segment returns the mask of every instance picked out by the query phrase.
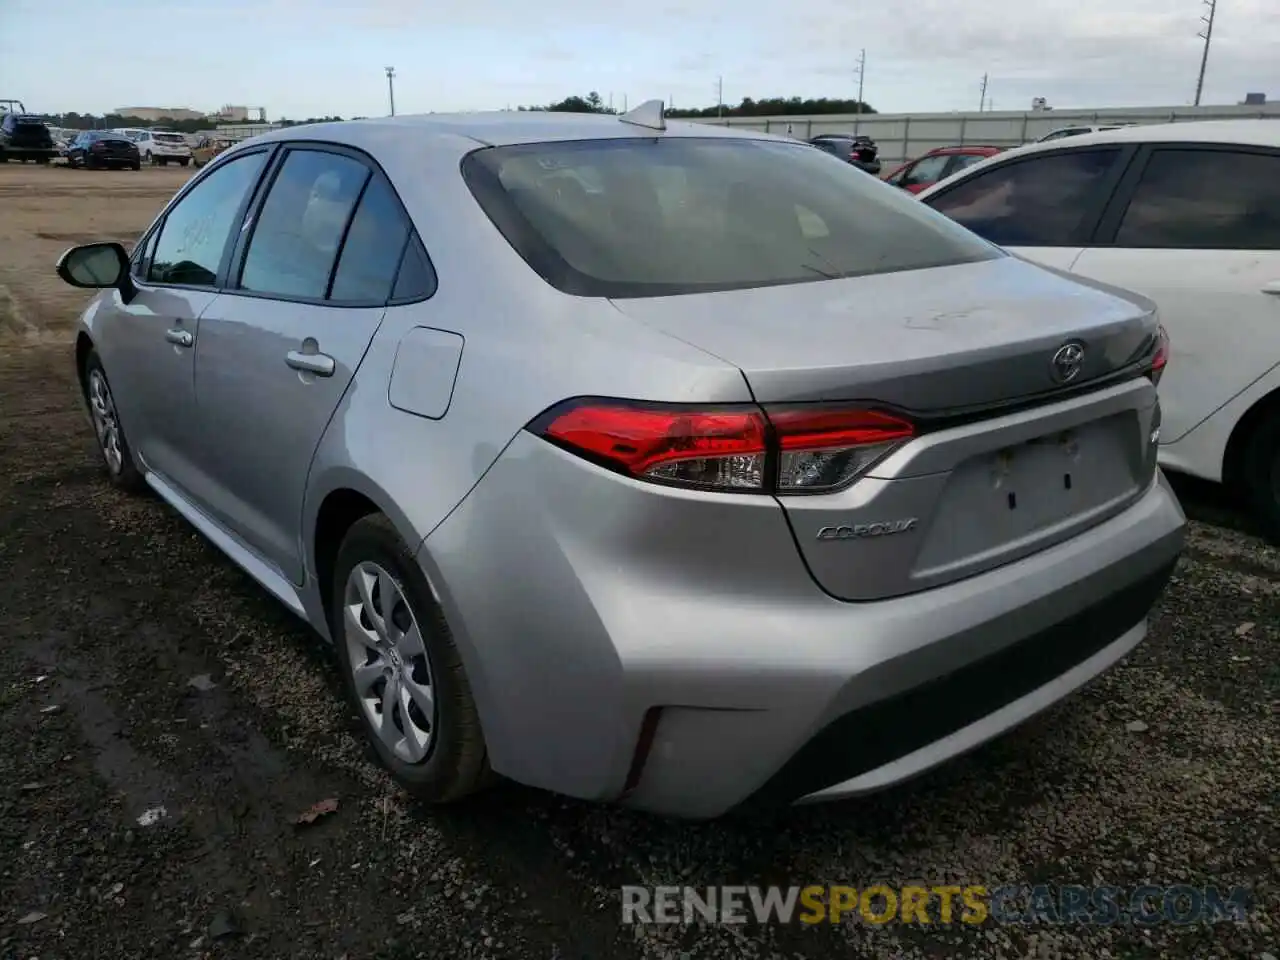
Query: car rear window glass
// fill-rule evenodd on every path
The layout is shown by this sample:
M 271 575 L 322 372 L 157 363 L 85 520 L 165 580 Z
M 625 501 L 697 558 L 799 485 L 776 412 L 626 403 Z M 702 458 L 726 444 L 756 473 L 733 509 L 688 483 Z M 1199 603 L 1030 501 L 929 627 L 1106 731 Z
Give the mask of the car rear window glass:
M 1158 149 L 1152 154 L 1122 219 L 1114 244 L 1131 248 L 1167 248 L 1280 250 L 1280 155 L 1223 150 Z
M 853 167 L 802 144 L 743 139 L 649 137 L 518 145 L 480 149 L 464 159 L 463 174 L 478 202 L 515 249 L 544 279 L 562 291 L 584 296 L 645 297 L 775 285 L 933 267 L 992 258 L 1000 254 L 964 230 Z
M 165 143 L 184 143 L 185 139 L 181 134 L 167 133 L 158 133 L 153 136 L 154 141 Z

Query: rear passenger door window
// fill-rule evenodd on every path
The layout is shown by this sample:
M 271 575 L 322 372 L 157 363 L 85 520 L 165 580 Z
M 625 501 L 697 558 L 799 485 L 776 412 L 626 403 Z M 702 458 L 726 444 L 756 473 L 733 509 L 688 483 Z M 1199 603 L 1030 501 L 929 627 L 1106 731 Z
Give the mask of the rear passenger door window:
M 290 299 L 319 300 L 326 298 L 338 254 L 359 198 L 371 174 L 367 165 L 346 155 L 316 150 L 290 149 L 277 172 L 257 216 L 244 260 L 238 286 L 245 291 Z
M 390 298 L 397 271 L 410 233 L 410 226 L 392 189 L 381 177 L 374 177 L 369 183 L 360 200 L 344 243 L 329 296 L 330 300 L 345 303 L 384 304 Z
M 900 186 L 915 186 L 931 184 L 940 179 L 942 174 L 951 158 L 949 155 L 935 155 L 922 158 L 911 167 L 900 180 Z
M 216 284 L 221 263 L 244 201 L 260 177 L 267 153 L 259 151 L 238 157 L 213 170 L 180 199 L 166 215 L 146 274 L 150 282 L 189 286 L 212 287 Z
M 951 164 L 946 169 L 945 176 L 949 177 L 957 173 L 988 158 L 984 156 L 975 154 L 961 154 L 953 156 Z
M 1151 154 L 1120 221 L 1113 244 L 1118 247 L 1155 249 L 1280 250 L 1280 155 L 1258 152 L 1194 149 L 1155 149 Z
M 1084 243 L 1094 227 L 1111 175 L 1121 154 L 1119 148 L 1076 150 L 1008 162 L 975 175 L 925 201 L 930 205 L 995 244 L 1006 246 L 1070 246 Z
M 392 302 L 407 302 L 429 298 L 434 294 L 437 283 L 434 269 L 417 235 L 413 234 L 410 238 L 403 255 L 392 293 Z

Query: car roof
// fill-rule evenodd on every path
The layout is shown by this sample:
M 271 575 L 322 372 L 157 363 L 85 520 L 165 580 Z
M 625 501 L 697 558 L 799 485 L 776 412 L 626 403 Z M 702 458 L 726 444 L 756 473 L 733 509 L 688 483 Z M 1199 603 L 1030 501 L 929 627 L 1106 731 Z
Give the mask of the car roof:
M 795 143 L 792 138 L 755 131 L 669 120 L 664 132 L 624 122 L 618 116 L 603 114 L 579 114 L 542 111 L 500 111 L 471 113 L 414 115 L 314 124 L 283 128 L 252 137 L 254 143 L 282 140 L 321 140 L 373 151 L 388 149 L 393 141 L 403 149 L 412 149 L 415 144 L 425 145 L 434 140 L 462 137 L 484 146 L 498 146 L 537 142 L 646 137 L 701 137 L 770 140 Z
M 1031 148 L 1076 148 L 1082 145 L 1112 143 L 1120 144 L 1150 142 L 1196 142 L 1280 147 L 1280 121 L 1269 119 L 1244 119 L 1236 120 L 1195 121 L 1159 124 L 1139 124 L 1092 132 L 1071 138 L 1069 143 L 1033 144 L 1017 149 L 1029 152 Z

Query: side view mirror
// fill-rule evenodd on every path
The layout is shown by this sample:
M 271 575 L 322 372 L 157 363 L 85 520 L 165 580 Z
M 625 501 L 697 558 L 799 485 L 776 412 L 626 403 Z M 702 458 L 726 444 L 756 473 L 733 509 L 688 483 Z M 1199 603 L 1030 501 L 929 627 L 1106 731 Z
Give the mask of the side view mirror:
M 93 289 L 119 288 L 127 303 L 132 298 L 134 290 L 129 271 L 129 258 L 122 245 L 116 242 L 100 242 L 70 248 L 60 257 L 56 266 L 57 275 L 66 283 L 75 287 Z

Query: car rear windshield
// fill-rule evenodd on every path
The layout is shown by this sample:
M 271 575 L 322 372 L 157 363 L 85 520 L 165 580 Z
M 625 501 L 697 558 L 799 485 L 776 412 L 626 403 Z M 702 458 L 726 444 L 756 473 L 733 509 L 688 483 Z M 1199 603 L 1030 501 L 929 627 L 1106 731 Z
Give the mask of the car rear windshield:
M 569 294 L 618 298 L 659 296 L 776 285 L 927 268 L 995 258 L 1004 254 L 953 222 L 854 167 L 807 145 L 765 140 L 669 137 L 558 142 L 484 148 L 467 155 L 462 164 L 463 176 L 480 205 L 513 247 L 548 283 Z
M 184 137 L 180 134 L 162 133 L 158 133 L 153 136 L 155 141 L 166 143 L 181 143 L 185 142 Z

